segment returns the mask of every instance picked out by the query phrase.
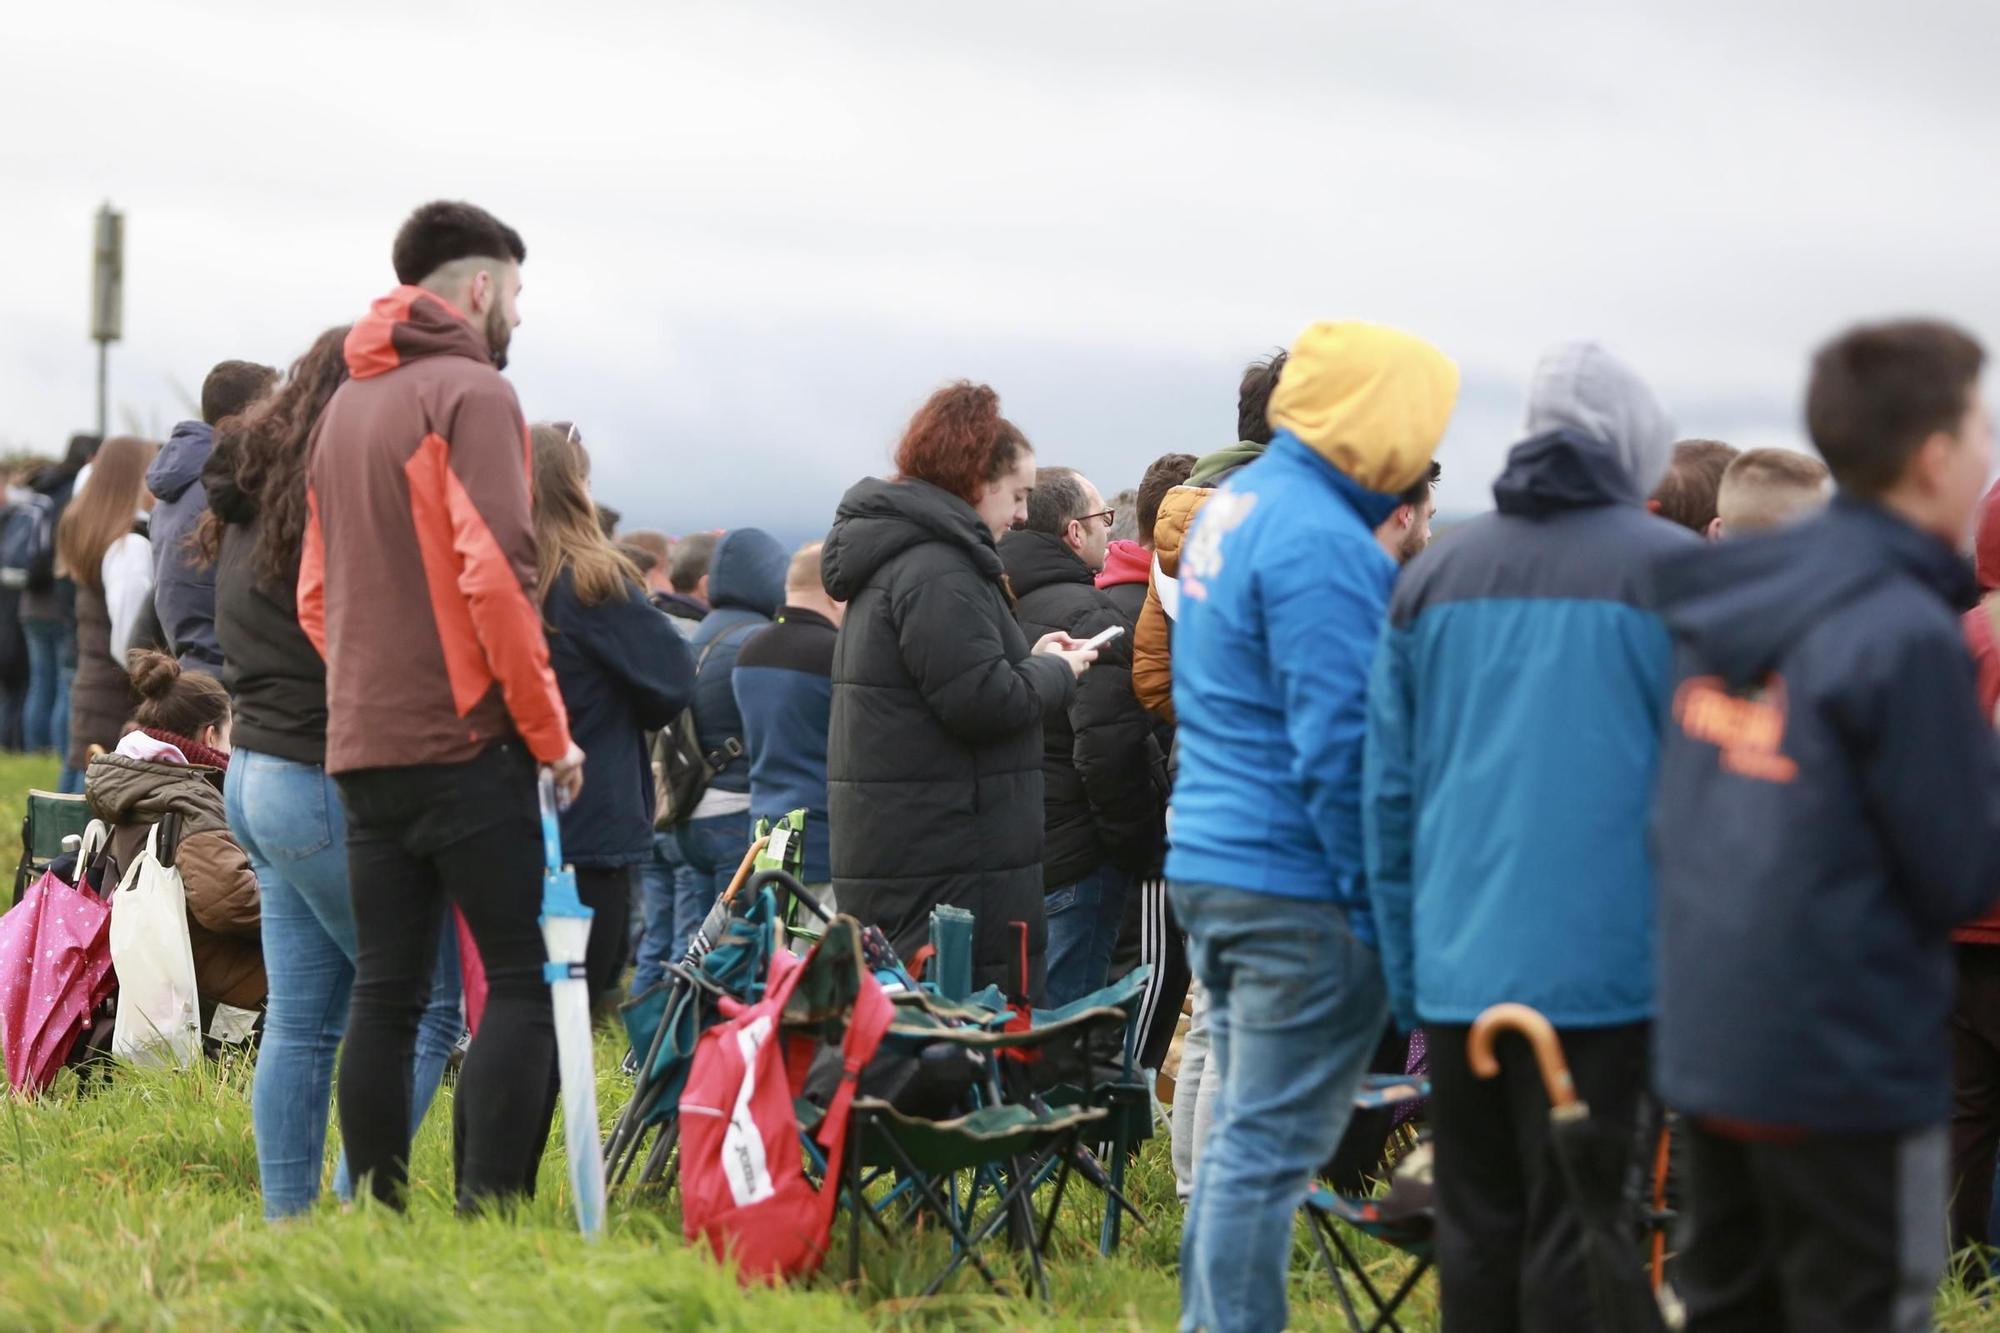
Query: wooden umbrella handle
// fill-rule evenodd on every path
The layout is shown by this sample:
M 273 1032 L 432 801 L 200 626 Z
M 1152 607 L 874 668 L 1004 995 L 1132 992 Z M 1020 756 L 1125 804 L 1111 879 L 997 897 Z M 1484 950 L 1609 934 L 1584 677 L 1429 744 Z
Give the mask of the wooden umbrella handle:
M 1552 1025 L 1540 1012 L 1522 1003 L 1501 1003 L 1488 1008 L 1474 1021 L 1467 1042 L 1467 1058 L 1472 1071 L 1481 1078 L 1492 1078 L 1500 1071 L 1494 1051 L 1495 1038 L 1503 1031 L 1518 1031 L 1531 1044 L 1552 1107 L 1558 1109 L 1576 1106 L 1578 1099 L 1559 1039 Z
M 726 903 L 732 903 L 750 876 L 756 859 L 765 849 L 769 841 L 769 835 L 755 839 L 749 847 L 722 899 Z

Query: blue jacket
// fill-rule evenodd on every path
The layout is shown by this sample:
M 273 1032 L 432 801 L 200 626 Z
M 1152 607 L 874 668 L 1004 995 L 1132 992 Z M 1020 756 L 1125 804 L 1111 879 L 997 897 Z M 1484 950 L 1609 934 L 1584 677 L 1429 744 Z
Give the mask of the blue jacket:
M 832 622 L 814 611 L 786 606 L 772 626 L 752 634 L 736 658 L 732 686 L 743 721 L 749 768 L 752 819 L 777 818 L 802 807 L 808 814 L 803 872 L 806 884 L 823 884 L 832 881 L 828 829 L 827 762 L 832 690 L 831 676 L 837 631 Z
M 1372 941 L 1363 871 L 1360 807 L 1362 754 L 1368 676 L 1397 567 L 1373 536 L 1398 500 L 1363 489 L 1291 434 L 1280 431 L 1265 454 L 1207 499 L 1180 555 L 1181 614 L 1173 630 L 1174 700 L 1181 765 L 1173 797 L 1167 875 L 1177 881 L 1215 885 L 1278 897 L 1335 903 L 1347 909 L 1357 937 Z
M 776 539 L 758 528 L 728 531 L 717 544 L 709 570 L 709 611 L 686 638 L 698 664 L 693 706 L 699 743 L 704 754 L 718 753 L 731 738 L 741 743 L 744 724 L 733 693 L 732 676 L 737 656 L 750 636 L 769 623 L 782 604 L 789 555 Z M 749 765 L 740 759 L 720 769 L 710 784 L 711 791 L 746 794 L 750 791 Z
M 1678 687 L 1663 753 L 1653 828 L 1660 892 L 1661 1005 L 1654 1043 L 1657 1087 L 1672 1106 L 1691 1114 L 1835 1134 L 1898 1133 L 1946 1121 L 1952 1082 L 1948 1023 L 1956 986 L 1950 930 L 1990 906 L 2000 885 L 2000 750 L 1977 701 L 1975 675 L 1955 612 L 1976 595 L 1967 561 L 1883 509 L 1841 497 L 1826 514 L 1797 527 L 1670 562 L 1659 570 L 1660 602 L 1676 641 Z
M 1397 588 L 1371 689 L 1366 787 L 1369 878 L 1393 1009 L 1401 1025 L 1470 1023 L 1489 1004 L 1515 1000 L 1539 1008 L 1558 1026 L 1604 1026 L 1645 1020 L 1653 1013 L 1652 946 L 1653 889 L 1645 836 L 1670 660 L 1668 633 L 1645 599 L 1647 570 L 1655 559 L 1696 539 L 1641 508 L 1643 490 L 1619 448 L 1575 430 L 1559 429 L 1516 445 L 1494 489 L 1498 510 L 1449 533 L 1409 566 Z
M 666 725 L 688 706 L 694 685 L 691 653 L 667 616 L 652 607 L 637 584 L 628 585 L 626 597 L 587 608 L 578 600 L 571 574 L 566 570 L 553 582 L 543 607 L 551 663 L 568 714 L 572 738 L 586 754 L 584 787 L 576 802 L 560 816 L 564 855 L 578 866 L 609 867 L 638 864 L 651 857 L 653 846 L 654 782 L 643 733 Z
M 183 668 L 220 676 L 224 658 L 214 633 L 215 583 L 213 567 L 196 562 L 186 543 L 209 504 L 200 472 L 215 447 L 212 428 L 200 421 L 184 421 L 175 426 L 168 440 L 149 467 L 146 478 L 148 489 L 157 498 L 150 525 L 155 574 L 155 608 L 171 648 Z

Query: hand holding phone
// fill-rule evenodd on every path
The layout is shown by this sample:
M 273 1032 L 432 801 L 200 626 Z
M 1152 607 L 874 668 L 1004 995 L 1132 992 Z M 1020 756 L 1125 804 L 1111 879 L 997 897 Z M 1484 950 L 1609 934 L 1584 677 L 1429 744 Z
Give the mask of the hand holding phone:
M 1077 646 L 1082 650 L 1095 650 L 1101 648 L 1125 633 L 1123 626 L 1113 625 L 1084 641 Z

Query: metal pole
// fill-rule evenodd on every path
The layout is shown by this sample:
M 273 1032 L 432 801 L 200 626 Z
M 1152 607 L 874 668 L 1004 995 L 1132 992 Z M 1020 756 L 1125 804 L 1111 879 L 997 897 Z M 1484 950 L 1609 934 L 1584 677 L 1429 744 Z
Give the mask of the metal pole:
M 108 341 L 100 339 L 98 343 L 99 351 L 97 373 L 97 433 L 100 439 L 106 437 L 108 421 Z

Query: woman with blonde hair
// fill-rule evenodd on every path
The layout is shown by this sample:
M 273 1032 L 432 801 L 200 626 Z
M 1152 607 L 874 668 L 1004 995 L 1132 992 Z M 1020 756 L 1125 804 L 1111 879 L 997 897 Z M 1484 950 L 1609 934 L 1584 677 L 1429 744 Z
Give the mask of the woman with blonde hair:
M 136 703 L 125 657 L 130 650 L 158 646 L 157 622 L 152 612 L 153 562 L 146 524 L 154 499 L 145 486 L 145 474 L 158 446 L 134 436 L 106 440 L 79 481 L 76 495 L 64 512 L 56 533 L 58 573 L 75 581 L 78 665 L 71 687 L 67 768 L 80 775 L 95 752 L 108 752 L 116 747 Z
M 654 783 L 643 734 L 673 722 L 692 699 L 694 670 L 690 650 L 668 617 L 649 602 L 632 562 L 603 531 L 588 487 L 589 461 L 575 426 L 539 424 L 531 430 L 534 519 L 539 580 L 537 588 L 553 668 L 569 717 L 572 737 L 586 754 L 584 791 L 560 819 L 565 856 L 577 869 L 580 896 L 595 912 L 587 962 L 592 992 L 599 995 L 615 987 L 625 964 L 630 899 L 636 870 L 653 852 Z

